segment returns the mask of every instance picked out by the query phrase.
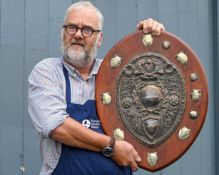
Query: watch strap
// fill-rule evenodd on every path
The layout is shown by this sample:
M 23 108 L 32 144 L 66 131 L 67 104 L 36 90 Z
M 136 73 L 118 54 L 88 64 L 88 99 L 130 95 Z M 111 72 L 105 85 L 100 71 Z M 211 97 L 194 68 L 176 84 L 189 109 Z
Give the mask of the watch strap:
M 112 135 L 112 137 L 110 137 L 109 145 L 107 146 L 111 146 L 109 147 L 114 148 L 115 144 L 115 139 Z

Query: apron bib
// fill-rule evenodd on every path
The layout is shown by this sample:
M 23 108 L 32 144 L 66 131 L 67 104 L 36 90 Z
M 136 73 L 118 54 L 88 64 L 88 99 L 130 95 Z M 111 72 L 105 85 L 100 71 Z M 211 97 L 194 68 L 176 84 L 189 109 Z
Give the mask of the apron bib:
M 95 152 L 83 149 L 76 148 L 72 147 L 62 144 L 62 150 L 60 158 L 58 163 L 52 175 L 131 175 L 132 173 L 129 167 L 120 167 L 110 158 L 103 156 L 101 152 Z M 103 130 L 97 116 L 96 111 L 95 100 L 89 100 L 83 105 L 71 103 L 71 90 L 68 72 L 66 68 L 63 65 L 64 76 L 65 74 L 66 90 L 67 112 L 69 116 L 83 124 L 85 126 L 99 133 L 103 133 Z

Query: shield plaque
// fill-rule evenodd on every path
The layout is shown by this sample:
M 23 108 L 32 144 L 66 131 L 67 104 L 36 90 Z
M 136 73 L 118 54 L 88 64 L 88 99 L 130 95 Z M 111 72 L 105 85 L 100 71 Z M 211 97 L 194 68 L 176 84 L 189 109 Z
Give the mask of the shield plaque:
M 101 121 L 103 128 L 107 135 L 114 135 L 118 139 L 123 139 L 134 145 L 134 146 L 143 160 L 138 164 L 142 168 L 153 172 L 161 169 L 171 164 L 183 155 L 192 144 L 198 135 L 204 122 L 207 111 L 208 103 L 208 90 L 206 77 L 202 66 L 197 56 L 194 52 L 187 44 L 177 37 L 170 33 L 164 32 L 159 36 L 153 36 L 149 34 L 144 34 L 143 31 L 137 31 L 126 36 L 113 47 L 106 55 L 96 78 L 96 89 L 95 93 L 97 112 Z

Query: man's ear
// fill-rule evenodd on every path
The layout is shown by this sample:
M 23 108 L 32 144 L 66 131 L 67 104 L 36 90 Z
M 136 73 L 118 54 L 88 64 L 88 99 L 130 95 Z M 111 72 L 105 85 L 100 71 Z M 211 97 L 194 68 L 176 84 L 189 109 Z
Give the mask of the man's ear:
M 103 34 L 104 33 L 100 32 L 98 37 L 97 40 L 97 46 L 99 49 L 102 43 L 103 35 Z

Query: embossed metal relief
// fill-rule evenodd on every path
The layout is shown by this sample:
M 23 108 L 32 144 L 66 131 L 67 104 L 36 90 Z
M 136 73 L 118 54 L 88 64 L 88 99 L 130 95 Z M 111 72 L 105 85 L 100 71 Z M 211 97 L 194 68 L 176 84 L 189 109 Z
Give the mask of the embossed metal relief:
M 160 54 L 152 52 L 147 52 L 132 59 L 122 70 L 117 80 L 117 91 L 116 89 L 117 108 L 120 118 L 123 122 L 130 133 L 142 143 L 148 146 L 153 147 L 157 146 L 166 140 L 176 129 L 180 121 L 185 108 L 185 83 L 180 71 L 173 63 L 169 62 L 167 58 Z
M 124 140 L 124 132 L 119 128 L 118 128 L 114 130 L 113 134 L 115 139 L 118 140 Z
M 182 129 L 181 128 L 178 135 L 179 137 L 179 139 L 183 140 L 187 139 L 190 135 L 191 130 L 184 126 Z
M 143 37 L 143 43 L 146 47 L 151 45 L 153 42 L 153 38 L 151 34 L 145 34 Z
M 201 95 L 201 90 L 199 89 L 192 89 L 191 96 L 192 96 L 192 100 L 196 102 L 200 99 Z
M 187 55 L 183 52 L 179 52 L 176 57 L 178 62 L 182 64 L 186 64 L 188 62 L 188 58 Z
M 111 59 L 111 60 L 110 64 L 112 68 L 116 68 L 117 67 L 121 64 L 122 60 L 122 58 L 116 55 Z
M 155 166 L 157 162 L 158 159 L 157 152 L 152 152 L 154 153 L 148 153 L 147 158 L 148 164 L 151 166 Z
M 110 96 L 109 92 L 106 92 L 102 94 L 102 102 L 105 106 L 106 105 L 110 104 L 111 100 L 111 96 Z
M 168 49 L 171 47 L 171 43 L 168 41 L 163 41 L 163 45 L 162 43 L 163 48 L 167 50 Z

